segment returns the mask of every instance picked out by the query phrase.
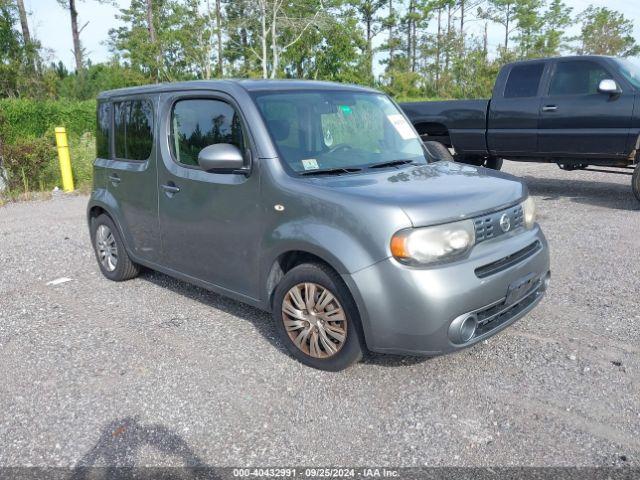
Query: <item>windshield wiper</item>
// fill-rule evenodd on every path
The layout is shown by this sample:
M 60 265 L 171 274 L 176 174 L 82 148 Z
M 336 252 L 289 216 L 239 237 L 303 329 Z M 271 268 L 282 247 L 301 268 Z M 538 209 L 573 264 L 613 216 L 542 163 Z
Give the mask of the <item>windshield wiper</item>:
M 299 175 L 303 176 L 304 175 L 308 176 L 313 175 L 320 175 L 324 174 L 329 175 L 337 175 L 347 173 L 353 173 L 358 172 L 362 170 L 361 168 L 349 167 L 351 168 L 332 168 L 311 170 L 300 172 L 299 171 Z
M 403 159 L 398 159 L 400 160 L 384 161 L 386 162 L 375 163 L 367 167 L 371 169 L 398 166 L 408 164 L 413 164 L 414 162 L 413 160 Z

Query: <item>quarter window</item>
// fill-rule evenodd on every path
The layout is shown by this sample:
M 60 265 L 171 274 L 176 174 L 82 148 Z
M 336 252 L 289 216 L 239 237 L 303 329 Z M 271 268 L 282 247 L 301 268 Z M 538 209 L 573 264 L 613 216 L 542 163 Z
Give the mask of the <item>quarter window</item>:
M 202 149 L 210 145 L 221 143 L 228 143 L 236 146 L 244 152 L 244 138 L 240 117 L 233 107 L 224 101 L 208 99 L 179 100 L 174 106 L 171 119 L 171 147 L 175 160 L 181 164 L 191 166 L 198 166 L 198 155 Z
M 110 103 L 99 103 L 97 110 L 96 148 L 96 156 L 99 158 L 110 158 L 109 137 L 111 118 L 111 107 Z
M 504 97 L 507 98 L 534 97 L 537 95 L 538 88 L 544 68 L 544 63 L 534 63 L 515 66 L 511 69 L 505 88 Z
M 150 101 L 144 100 L 134 100 L 114 103 L 114 132 L 115 154 L 116 158 L 131 160 L 145 160 L 149 158 L 153 144 L 153 109 Z
M 559 62 L 556 67 L 550 86 L 549 91 L 549 96 L 560 95 L 579 95 L 594 94 L 598 93 L 598 86 L 600 81 L 610 77 L 607 71 L 597 63 L 589 61 L 573 61 L 569 62 Z

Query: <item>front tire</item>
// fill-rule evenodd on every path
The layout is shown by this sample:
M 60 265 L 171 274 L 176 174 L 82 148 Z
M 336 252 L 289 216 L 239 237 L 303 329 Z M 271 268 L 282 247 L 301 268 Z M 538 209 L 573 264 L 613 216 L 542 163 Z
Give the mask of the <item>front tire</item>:
M 485 160 L 484 165 L 487 169 L 488 168 L 496 170 L 501 170 L 501 169 L 503 165 L 503 160 L 502 158 L 494 157 L 490 157 Z
M 634 170 L 634 172 L 632 176 L 632 189 L 635 196 L 638 201 L 640 201 L 640 161 L 636 166 Z
M 435 161 L 449 161 L 453 162 L 454 158 L 447 147 L 443 144 L 439 142 L 435 141 L 423 141 L 424 145 L 428 152 L 433 157 Z
M 307 263 L 295 267 L 286 273 L 276 288 L 273 304 L 273 317 L 279 336 L 289 352 L 303 364 L 322 370 L 331 371 L 340 371 L 359 361 L 363 355 L 362 332 L 358 311 L 352 296 L 340 276 L 328 266 L 318 263 Z
M 136 277 L 139 273 L 139 266 L 131 260 L 126 250 L 121 236 L 113 220 L 107 214 L 101 214 L 92 220 L 90 233 L 92 242 L 100 270 L 104 276 L 113 281 L 124 281 Z
M 466 155 L 456 155 L 456 162 L 477 166 L 481 166 L 492 169 L 497 170 L 501 170 L 503 163 L 503 158 L 493 157 L 474 156 Z

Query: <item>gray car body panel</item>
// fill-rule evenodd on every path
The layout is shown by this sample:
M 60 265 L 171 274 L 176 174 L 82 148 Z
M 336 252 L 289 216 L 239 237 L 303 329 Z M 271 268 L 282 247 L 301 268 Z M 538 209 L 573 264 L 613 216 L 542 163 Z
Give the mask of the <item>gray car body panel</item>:
M 154 148 L 147 162 L 130 162 L 113 159 L 96 159 L 94 187 L 87 209 L 102 208 L 113 218 L 123 235 L 127 251 L 135 262 L 269 311 L 273 272 L 280 256 L 292 251 L 311 253 L 331 266 L 342 276 L 358 304 L 367 344 L 371 350 L 398 353 L 442 353 L 458 348 L 447 339 L 446 330 L 454 317 L 503 297 L 512 281 L 532 272 L 541 277 L 550 269 L 546 240 L 539 229 L 521 230 L 475 246 L 467 258 L 438 267 L 418 268 L 399 264 L 390 254 L 391 235 L 404 228 L 428 226 L 478 216 L 517 204 L 528 196 L 524 183 L 504 173 L 446 162 L 371 171 L 341 176 L 301 177 L 290 174 L 284 168 L 250 93 L 255 90 L 344 89 L 372 91 L 368 89 L 322 82 L 276 81 L 200 81 L 119 90 L 100 94 L 99 102 L 144 97 L 155 102 Z M 249 175 L 209 173 L 177 164 L 171 156 L 168 141 L 170 111 L 174 102 L 183 98 L 219 98 L 233 105 L 239 111 L 248 134 L 252 160 Z M 488 278 L 478 279 L 473 269 L 515 252 L 535 238 L 543 244 L 542 250 L 518 264 Z M 171 195 L 161 189 L 168 181 L 180 187 L 180 192 Z M 124 177 L 116 186 L 108 179 L 115 172 Z

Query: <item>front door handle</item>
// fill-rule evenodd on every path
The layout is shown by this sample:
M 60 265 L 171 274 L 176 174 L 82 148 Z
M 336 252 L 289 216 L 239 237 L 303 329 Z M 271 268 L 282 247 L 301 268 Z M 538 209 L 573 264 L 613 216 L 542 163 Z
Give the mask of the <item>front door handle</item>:
M 555 105 L 547 105 L 542 108 L 543 113 L 544 112 L 554 112 L 558 110 L 558 107 Z
M 116 186 L 121 182 L 121 178 L 116 174 L 110 174 L 108 178 L 113 185 Z
M 171 197 L 180 191 L 180 189 L 176 184 L 172 182 L 168 182 L 168 184 L 164 184 L 160 186 L 170 198 Z

